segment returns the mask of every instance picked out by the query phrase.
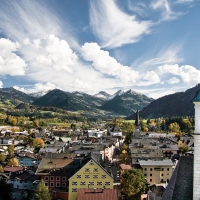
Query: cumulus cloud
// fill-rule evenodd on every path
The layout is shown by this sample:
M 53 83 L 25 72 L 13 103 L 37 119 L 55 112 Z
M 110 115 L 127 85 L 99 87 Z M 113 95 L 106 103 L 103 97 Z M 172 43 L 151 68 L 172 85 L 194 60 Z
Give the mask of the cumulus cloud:
M 30 93 L 43 92 L 51 90 L 56 88 L 60 88 L 58 87 L 54 84 L 49 82 L 46 83 L 37 83 L 33 85 L 33 87 L 26 88 L 24 87 L 14 86 L 14 88 L 22 92 L 26 93 Z
M 78 59 L 78 58 L 75 52 L 71 49 L 69 45 L 65 40 L 61 40 L 53 35 L 49 35 L 46 39 L 37 39 L 31 40 L 27 37 L 24 41 L 24 45 L 25 43 L 27 47 L 24 49 L 24 55 L 26 59 L 30 61 L 29 63 L 32 67 L 32 65 L 36 65 L 41 68 L 39 69 L 46 68 L 53 68 L 57 71 L 62 71 L 68 73 L 73 73 L 73 67 L 76 63 Z M 29 55 L 26 51 L 27 48 L 28 48 L 31 53 Z
M 97 90 L 96 89 L 86 82 L 82 81 L 83 80 L 75 79 L 77 80 L 73 81 L 71 85 L 72 87 L 76 87 L 77 89 L 81 89 L 82 90 L 83 89 L 89 91 L 95 90 L 93 91 Z
M 170 84 L 175 84 L 180 82 L 180 80 L 178 79 L 179 78 L 174 77 L 170 78 L 167 82 Z
M 17 52 L 19 47 L 20 47 L 20 44 L 16 42 L 16 43 L 13 42 L 7 39 L 1 38 L 0 41 L 0 75 L 9 75 L 13 76 L 20 75 L 24 75 L 27 65 L 23 59 L 19 57 L 16 53 Z
M 116 78 L 120 80 L 124 83 L 133 84 L 133 83 L 141 85 L 150 85 L 156 83 L 158 83 L 160 80 L 158 76 L 155 72 L 151 71 L 147 71 L 146 73 L 141 74 L 138 72 L 127 66 L 124 66 L 117 62 L 114 58 L 110 56 L 108 51 L 101 50 L 97 43 L 85 43 L 82 47 L 82 55 L 85 60 L 90 61 L 92 62 L 92 66 L 93 66 L 95 70 L 97 70 L 106 75 L 108 75 Z
M 121 11 L 114 2 L 113 0 L 99 0 L 97 1 L 91 1 L 90 14 L 90 23 L 93 30 L 96 36 L 100 39 L 101 43 L 102 46 L 110 48 L 118 47 L 123 45 L 124 44 L 133 43 L 138 41 L 144 34 L 148 34 L 150 32 L 150 28 L 152 25 L 152 23 L 148 21 L 140 21 L 136 19 L 136 16 L 131 16 Z
M 158 67 L 159 73 L 160 75 L 169 74 L 175 75 L 180 77 L 184 83 L 188 84 L 188 85 L 192 86 L 198 83 L 199 83 L 200 71 L 200 70 L 199 70 L 192 66 L 188 65 L 179 66 L 178 64 L 170 65 L 166 64 L 162 66 L 160 66 Z

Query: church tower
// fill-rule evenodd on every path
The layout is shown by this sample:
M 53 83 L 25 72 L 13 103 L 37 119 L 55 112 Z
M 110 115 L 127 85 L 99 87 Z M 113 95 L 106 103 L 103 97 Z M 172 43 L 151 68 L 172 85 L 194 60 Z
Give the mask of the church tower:
M 135 129 L 134 138 L 138 138 L 138 140 L 141 136 L 140 131 L 140 125 L 139 112 L 137 108 L 136 114 L 135 125 Z
M 193 100 L 195 111 L 195 122 L 194 139 L 194 161 L 193 178 L 193 200 L 199 200 L 200 198 L 200 89 L 196 94 Z

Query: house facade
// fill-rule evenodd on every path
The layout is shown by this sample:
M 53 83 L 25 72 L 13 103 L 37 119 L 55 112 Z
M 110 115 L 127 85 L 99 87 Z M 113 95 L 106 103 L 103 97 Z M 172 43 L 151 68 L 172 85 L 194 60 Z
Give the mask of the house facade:
M 109 189 L 113 189 L 113 180 L 114 182 L 113 176 L 94 159 L 91 158 L 86 164 L 71 177 L 69 179 L 69 197 L 68 199 L 72 200 L 76 200 L 77 194 L 78 189 L 95 189 L 93 188 L 100 189 L 104 188 Z
M 143 173 L 145 177 L 150 184 L 158 184 L 166 182 L 170 182 L 169 181 L 172 175 L 173 171 L 173 167 L 174 165 L 171 159 L 167 159 L 163 160 L 139 160 L 139 163 L 143 171 Z

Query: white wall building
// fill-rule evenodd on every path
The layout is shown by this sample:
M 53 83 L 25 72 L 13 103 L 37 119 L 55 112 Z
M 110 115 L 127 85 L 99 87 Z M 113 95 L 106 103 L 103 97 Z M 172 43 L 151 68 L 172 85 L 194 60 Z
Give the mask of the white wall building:
M 195 109 L 195 122 L 194 139 L 194 165 L 193 174 L 194 172 L 193 179 L 193 200 L 200 200 L 200 152 L 199 154 L 200 150 L 200 89 L 196 94 L 195 98 L 193 100 L 194 105 Z

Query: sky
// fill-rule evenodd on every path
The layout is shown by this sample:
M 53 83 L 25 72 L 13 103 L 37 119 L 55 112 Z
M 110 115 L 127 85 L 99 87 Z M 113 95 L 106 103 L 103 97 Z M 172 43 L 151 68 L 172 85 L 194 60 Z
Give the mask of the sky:
M 93 95 L 101 91 L 113 94 L 119 90 L 126 91 L 130 89 L 156 99 L 166 95 L 184 91 L 200 83 L 200 0 L 194 0 L 81 0 L 0 0 L 0 88 L 12 87 L 26 93 L 46 91 L 57 88 L 69 92 L 78 91 Z

